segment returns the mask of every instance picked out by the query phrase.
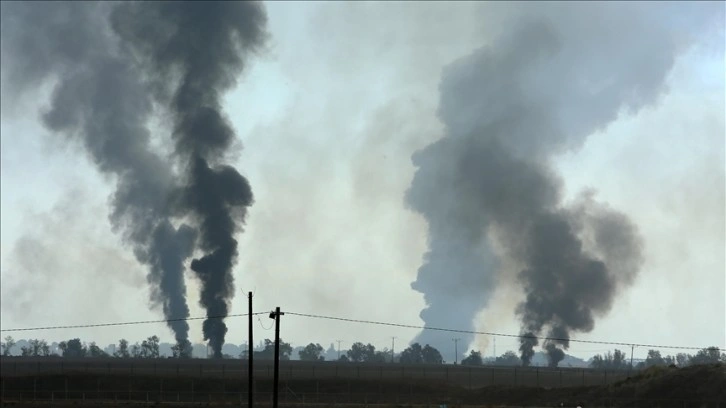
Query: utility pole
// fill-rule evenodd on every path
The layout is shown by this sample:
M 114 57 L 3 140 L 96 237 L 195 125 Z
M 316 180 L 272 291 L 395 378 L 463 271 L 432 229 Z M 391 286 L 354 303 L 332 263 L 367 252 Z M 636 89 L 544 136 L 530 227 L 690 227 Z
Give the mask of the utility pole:
M 338 354 L 338 360 L 340 360 L 340 347 L 342 340 L 337 340 L 338 348 L 337 352 Z
M 635 345 L 631 345 L 631 351 L 630 368 L 630 372 L 632 372 L 633 366 L 633 354 Z
M 394 351 L 395 347 L 395 340 L 397 337 L 393 336 L 395 337 L 391 337 L 392 339 L 392 347 L 391 351 L 392 355 L 391 363 L 394 363 L 395 355 Z
M 455 365 L 458 364 L 458 341 L 462 339 L 459 338 L 455 338 L 451 340 L 454 341 L 455 347 Z
M 278 408 L 278 393 L 279 371 L 279 348 L 280 338 L 279 334 L 280 328 L 280 316 L 284 315 L 284 313 L 280 312 L 280 307 L 276 307 L 275 311 L 271 312 L 269 317 L 275 320 L 275 341 L 274 368 L 273 399 L 273 403 L 272 408 Z
M 248 344 L 248 407 L 251 408 L 253 407 L 253 390 L 254 386 L 253 373 L 254 375 L 253 366 L 253 312 L 252 299 L 253 295 L 252 292 L 248 292 L 248 337 L 249 335 Z

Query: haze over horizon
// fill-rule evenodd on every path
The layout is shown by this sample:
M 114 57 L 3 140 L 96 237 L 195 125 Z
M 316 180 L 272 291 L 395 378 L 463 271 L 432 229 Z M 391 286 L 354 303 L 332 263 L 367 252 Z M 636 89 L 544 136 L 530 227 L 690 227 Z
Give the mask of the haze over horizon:
M 530 131 L 500 151 L 519 159 L 523 151 L 535 158 L 528 162 L 554 183 L 551 215 L 575 218 L 585 190 L 615 214 L 621 214 L 634 226 L 643 242 L 638 272 L 606 282 L 618 288 L 604 301 L 601 290 L 584 285 L 562 299 L 580 298 L 592 305 L 593 324 L 570 321 L 572 339 L 726 348 L 726 106 L 723 3 L 637 3 L 627 10 L 616 4 L 565 3 L 552 7 L 520 3 L 296 3 L 264 2 L 267 37 L 257 51 L 246 54 L 235 85 L 217 96 L 235 136 L 220 156 L 248 180 L 255 199 L 247 211 L 244 233 L 235 233 L 239 255 L 231 271 L 235 286 L 228 313 L 246 313 L 246 291 L 254 291 L 256 312 L 273 309 L 357 319 L 512 334 L 520 333 L 522 322 L 516 308 L 526 299 L 519 273 L 526 258 L 513 251 L 505 238 L 522 238 L 518 225 L 501 222 L 504 213 L 493 204 L 486 216 L 499 222 L 471 247 L 478 257 L 486 241 L 498 261 L 488 266 L 475 285 L 454 281 L 439 273 L 429 288 L 411 287 L 430 247 L 430 226 L 441 213 L 424 209 L 437 195 L 428 191 L 417 208 L 407 195 L 421 162 L 415 156 L 451 133 L 466 133 L 463 116 L 480 125 L 500 113 L 482 114 L 497 91 L 470 82 L 500 69 L 483 56 L 515 64 L 517 51 L 532 46 L 533 52 L 563 50 L 562 64 L 542 63 L 543 70 L 571 66 L 574 73 L 505 70 L 506 77 L 531 82 L 519 99 L 528 103 L 545 102 L 559 115 L 562 131 L 583 132 L 567 149 L 542 148 Z M 147 280 L 148 270 L 108 220 L 117 176 L 102 173 L 78 139 L 60 137 L 42 123 L 41 113 L 49 108 L 59 77 L 51 75 L 21 93 L 8 84 L 13 49 L 3 38 L 1 135 L 0 322 L 1 329 L 161 319 L 164 315 Z M 363 342 L 389 348 L 395 335 L 397 351 L 419 336 L 418 330 L 282 316 L 282 338 L 296 345 Z M 59 341 L 75 337 L 105 345 L 123 338 L 137 341 L 154 334 L 171 343 L 175 334 L 162 324 L 8 334 Z M 173 114 L 149 115 L 150 149 L 164 159 L 180 154 L 168 135 Z M 514 33 L 521 22 L 539 18 L 557 23 L 553 42 Z M 189 316 L 206 315 L 199 303 L 200 285 L 188 258 L 184 264 Z M 579 90 L 605 88 L 621 83 L 624 90 L 598 106 L 572 103 L 572 97 L 588 101 Z M 453 288 L 442 298 L 442 316 L 426 322 L 418 316 L 427 306 L 423 295 Z M 239 345 L 246 340 L 246 319 L 227 318 L 226 341 Z M 583 358 L 613 348 L 572 343 L 567 353 Z M 256 325 L 256 339 L 272 338 L 271 321 L 264 314 Z M 469 348 L 492 354 L 489 336 L 472 336 Z M 507 133 L 542 125 L 540 109 Z M 437 340 L 445 360 L 453 360 L 452 334 Z M 443 211 L 446 216 L 484 212 L 481 202 L 471 201 L 472 208 Z M 202 342 L 202 322 L 189 321 L 189 341 Z M 497 341 L 497 352 L 519 348 L 514 339 Z M 585 17 L 596 10 L 603 27 L 589 27 Z M 602 47 L 590 47 L 588 35 L 606 36 Z M 504 106 L 521 106 L 514 96 L 496 100 Z M 466 203 L 460 190 L 448 191 L 457 203 Z M 636 16 L 656 25 L 640 27 Z M 560 328 L 560 316 L 545 323 Z M 124 35 L 133 44 L 134 26 Z M 584 80 L 567 88 L 566 79 Z M 473 117 L 460 113 L 474 105 Z M 580 59 L 568 65 L 570 51 Z M 153 107 L 166 101 L 154 95 Z

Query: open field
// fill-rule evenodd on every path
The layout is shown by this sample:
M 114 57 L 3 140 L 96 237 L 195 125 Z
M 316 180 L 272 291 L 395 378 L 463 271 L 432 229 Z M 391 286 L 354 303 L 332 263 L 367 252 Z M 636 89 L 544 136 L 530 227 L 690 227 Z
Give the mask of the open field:
M 629 372 L 574 368 L 462 366 L 448 365 L 404 364 L 364 364 L 329 362 L 280 361 L 280 379 L 284 381 L 303 380 L 326 380 L 331 379 L 381 381 L 429 381 L 467 388 L 479 388 L 487 386 L 527 386 L 548 388 L 603 385 L 612 383 L 626 378 Z M 3 357 L 0 361 L 0 375 L 4 377 L 58 374 L 86 374 L 128 376 L 149 376 L 171 378 L 179 377 L 202 379 L 207 378 L 238 379 L 246 381 L 248 373 L 247 360 L 181 359 L 125 359 L 107 358 L 91 359 Z M 268 360 L 254 360 L 255 378 L 264 380 L 273 379 L 273 362 Z
M 291 362 L 285 362 L 281 364 L 280 401 L 284 407 L 304 406 L 309 408 L 336 406 L 352 408 L 363 407 L 438 406 L 445 403 L 449 407 L 519 406 L 536 407 L 572 406 L 603 407 L 726 408 L 726 370 L 723 365 L 703 366 L 679 369 L 655 368 L 605 384 L 559 386 L 549 387 L 524 384 L 487 384 L 470 387 L 462 376 L 468 376 L 468 367 L 436 367 L 448 369 L 449 382 L 440 371 L 426 369 L 427 378 L 423 378 L 423 367 L 413 366 Z M 107 359 L 63 360 L 2 358 L 2 407 L 130 406 L 149 405 L 168 407 L 205 406 L 247 406 L 246 366 L 240 367 L 241 360 L 127 360 Z M 256 370 L 255 401 L 259 407 L 270 406 L 272 386 L 270 363 L 261 361 Z M 528 373 L 575 372 L 586 379 L 598 371 L 562 369 L 558 370 L 517 368 L 517 377 L 532 380 Z M 506 376 L 498 372 L 504 368 L 483 367 L 471 370 L 472 376 L 482 382 L 486 373 L 505 381 Z M 563 374 L 563 378 L 575 379 L 574 375 Z M 509 374 L 513 376 L 514 369 L 509 367 Z

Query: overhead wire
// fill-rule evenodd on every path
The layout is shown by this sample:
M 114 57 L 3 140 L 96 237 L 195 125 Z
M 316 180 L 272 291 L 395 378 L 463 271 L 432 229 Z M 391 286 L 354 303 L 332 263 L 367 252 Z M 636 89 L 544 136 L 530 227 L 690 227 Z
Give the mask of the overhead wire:
M 411 329 L 437 331 L 453 333 L 484 335 L 496 337 L 515 338 L 520 339 L 525 338 L 546 341 L 555 341 L 575 343 L 635 347 L 645 347 L 655 349 L 668 349 L 691 350 L 716 349 L 720 351 L 726 351 L 724 348 L 709 346 L 705 347 L 665 345 L 631 342 L 620 342 L 596 340 L 586 340 L 502 333 L 479 331 L 415 325 L 331 316 L 286 311 L 287 315 L 294 316 L 327 320 L 366 324 Z M 210 319 L 221 319 L 233 317 L 242 317 L 249 316 L 249 313 L 170 319 L 149 320 L 105 323 L 66 325 L 3 329 L 0 332 L 17 332 L 64 329 L 90 328 L 147 324 Z M 265 330 L 269 330 L 273 327 L 266 328 L 259 316 L 269 312 L 257 312 L 251 314 L 257 317 L 261 327 Z
M 165 323 L 196 320 L 217 319 L 222 319 L 230 317 L 239 317 L 250 316 L 246 313 L 244 314 L 232 314 L 215 316 L 193 317 L 170 319 L 135 321 L 88 324 L 66 325 L 20 328 L 4 329 L 0 329 L 0 332 L 11 332 L 34 331 L 44 330 L 63 329 L 90 328 L 98 327 L 121 326 L 142 324 Z M 268 312 L 256 312 L 252 315 L 266 314 Z
M 678 346 L 641 343 L 588 340 L 569 339 L 565 338 L 536 336 L 530 335 L 500 333 L 446 328 L 415 325 L 376 321 L 328 316 L 303 313 L 299 313 L 286 311 L 287 315 L 347 322 L 369 324 L 393 327 L 448 332 L 452 333 L 473 334 L 486 335 L 498 337 L 535 339 L 545 341 L 555 341 L 575 343 L 612 345 L 634 347 L 644 347 L 666 349 L 696 350 L 709 349 L 713 349 L 713 347 Z M 716 348 L 720 351 L 726 351 L 726 349 Z

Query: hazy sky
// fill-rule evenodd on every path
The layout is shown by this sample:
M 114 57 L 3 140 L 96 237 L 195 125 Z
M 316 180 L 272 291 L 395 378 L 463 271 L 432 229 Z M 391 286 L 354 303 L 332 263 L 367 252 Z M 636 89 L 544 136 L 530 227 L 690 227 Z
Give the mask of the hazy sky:
M 418 325 L 424 297 L 410 288 L 426 248 L 426 223 L 405 207 L 403 196 L 413 177 L 412 153 L 440 137 L 443 130 L 436 113 L 442 67 L 486 44 L 532 3 L 461 3 L 267 2 L 271 42 L 268 50 L 251 61 L 237 88 L 225 97 L 227 112 L 245 148 L 235 158 L 236 167 L 249 178 L 255 197 L 244 234 L 239 235 L 240 255 L 235 274 L 238 295 L 232 303 L 232 313 L 246 313 L 246 298 L 241 293 L 254 290 L 257 310 L 271 309 Z M 667 79 L 667 92 L 657 103 L 634 116 L 625 111 L 608 127 L 590 137 L 581 149 L 560 156 L 556 161 L 570 199 L 586 188 L 596 189 L 598 199 L 631 216 L 645 238 L 645 263 L 634 285 L 622 293 L 609 314 L 599 319 L 592 333 L 574 335 L 578 339 L 694 346 L 726 345 L 726 220 L 724 26 L 723 3 L 704 4 L 722 15 L 694 32 L 681 33 L 691 45 L 679 56 Z M 38 119 L 38 109 L 47 104 L 51 83 L 41 93 L 17 100 L 2 99 L 0 263 L 2 283 L 0 325 L 4 328 L 161 319 L 161 311 L 149 309 L 146 272 L 110 228 L 107 204 L 113 181 L 100 176 L 80 146 L 48 133 Z M 388 348 L 394 335 L 399 351 L 418 331 L 284 316 L 281 337 L 295 344 L 363 341 Z M 173 338 L 164 324 L 14 333 L 15 338 L 41 337 L 56 341 L 75 336 L 107 345 L 123 337 L 136 341 L 155 333 L 168 342 Z M 514 308 L 523 295 L 515 286 L 501 285 L 476 321 L 477 330 L 515 334 L 520 330 Z M 247 339 L 245 318 L 229 318 L 227 342 L 241 344 Z M 202 316 L 195 278 L 187 275 L 191 316 Z M 572 343 L 570 353 L 584 357 L 611 347 Z M 257 325 L 256 338 L 273 337 L 271 320 L 264 316 Z M 472 347 L 491 355 L 492 342 L 482 335 Z M 516 348 L 516 339 L 497 339 L 497 353 Z M 202 342 L 201 322 L 191 322 L 191 341 Z

